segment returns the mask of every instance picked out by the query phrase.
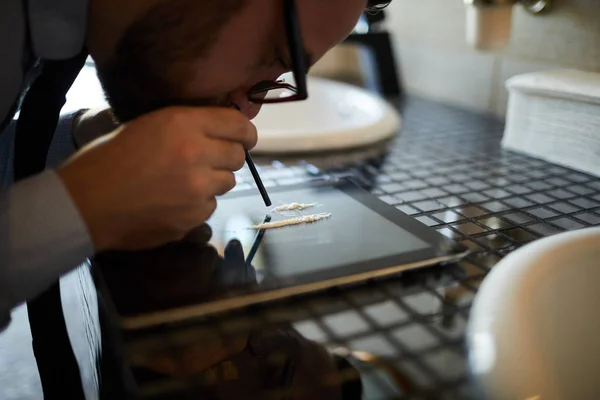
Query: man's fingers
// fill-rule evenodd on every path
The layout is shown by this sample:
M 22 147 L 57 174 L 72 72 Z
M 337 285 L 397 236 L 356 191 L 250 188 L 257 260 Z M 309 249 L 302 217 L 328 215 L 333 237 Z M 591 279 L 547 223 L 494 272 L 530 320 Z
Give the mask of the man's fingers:
M 243 167 L 245 162 L 245 151 L 241 144 L 230 141 L 212 139 L 208 139 L 210 142 L 206 149 L 202 153 L 199 157 L 202 158 L 201 162 L 210 164 L 213 168 L 218 170 L 237 171 Z
M 236 110 L 225 108 L 208 108 L 178 107 L 176 112 L 173 117 L 176 124 L 182 127 L 196 126 L 205 134 L 209 137 L 216 139 L 235 141 L 241 143 L 245 149 L 251 149 L 256 145 L 257 139 L 257 131 L 255 126 L 240 112 Z
M 233 172 L 218 170 L 211 172 L 212 176 L 212 180 L 213 192 L 215 196 L 219 196 L 223 195 L 228 192 L 235 187 L 236 183 L 235 177 Z
M 251 149 L 256 145 L 257 139 L 257 131 L 255 126 L 240 112 L 236 110 L 225 108 L 220 108 L 216 109 L 205 109 L 205 112 L 210 112 L 212 117 L 207 128 L 207 133 L 209 137 L 231 140 L 239 142 L 243 144 L 245 149 Z

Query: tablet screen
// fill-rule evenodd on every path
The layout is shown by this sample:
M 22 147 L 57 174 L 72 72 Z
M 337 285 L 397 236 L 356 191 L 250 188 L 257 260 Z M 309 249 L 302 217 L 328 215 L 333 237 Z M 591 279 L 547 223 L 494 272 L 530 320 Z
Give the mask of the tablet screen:
M 315 282 L 379 269 L 439 257 L 458 251 L 455 244 L 430 228 L 411 218 L 349 181 L 342 180 L 333 182 L 311 183 L 288 187 L 279 187 L 268 190 L 273 206 L 266 208 L 256 189 L 230 194 L 218 201 L 217 209 L 208 222 L 213 230 L 212 243 L 222 255 L 224 246 L 232 239 L 238 239 L 242 244 L 248 260 L 257 273 L 257 278 L 263 289 Z M 269 229 L 260 230 L 255 227 L 266 222 L 271 224 L 315 215 L 327 217 L 319 221 Z M 292 204 L 311 205 L 303 210 L 279 211 L 278 208 Z
M 313 273 L 342 265 L 349 265 L 432 247 L 401 226 L 396 224 L 338 188 L 329 186 L 301 188 L 272 194 L 273 206 L 266 210 L 261 197 L 255 195 L 221 199 L 215 212 L 209 223 L 213 229 L 213 243 L 220 251 L 229 240 L 236 238 L 242 242 L 247 256 L 253 252 L 252 247 L 256 239 L 261 240 L 252 259 L 252 266 L 259 272 L 258 276 L 269 276 L 280 278 Z M 258 231 L 249 227 L 263 223 L 270 216 L 271 223 L 309 216 L 331 214 L 327 218 L 314 222 Z M 277 207 L 293 204 L 313 205 L 303 210 L 277 211 Z

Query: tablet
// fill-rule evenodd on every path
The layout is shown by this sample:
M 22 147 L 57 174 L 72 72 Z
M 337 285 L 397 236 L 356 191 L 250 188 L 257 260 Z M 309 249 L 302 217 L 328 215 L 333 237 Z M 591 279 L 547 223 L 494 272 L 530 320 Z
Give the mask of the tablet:
M 192 301 L 159 303 L 151 309 L 116 307 L 124 328 L 139 329 L 166 323 L 174 323 L 263 302 L 355 283 L 411 269 L 456 261 L 466 255 L 465 248 L 382 201 L 349 180 L 317 181 L 291 186 L 285 186 L 268 189 L 274 206 L 266 208 L 257 190 L 233 192 L 219 199 L 217 209 L 208 221 L 213 231 L 211 247 L 219 256 L 211 257 L 186 249 L 186 261 L 192 258 L 195 272 L 187 278 L 180 273 L 180 279 L 187 282 L 198 278 L 196 299 Z M 225 245 L 234 238 L 240 241 L 246 258 L 236 265 L 218 262 L 224 255 Z M 113 285 L 127 285 L 127 278 L 122 276 L 124 268 L 108 265 L 107 273 L 113 274 Z M 295 225 L 260 230 L 261 224 L 295 220 Z M 175 298 L 185 291 L 186 282 L 182 282 L 179 287 L 174 284 L 171 290 Z M 301 218 L 316 215 L 325 216 L 318 221 L 297 223 Z M 173 272 L 179 267 L 178 254 L 167 263 Z M 279 210 L 293 203 L 308 206 L 304 209 Z M 161 269 L 152 273 L 160 274 L 165 286 L 169 286 L 169 279 Z M 150 264 L 165 254 L 148 256 L 146 263 Z M 147 286 L 146 293 L 162 290 L 160 286 Z M 204 283 L 198 274 L 204 268 Z M 131 283 L 140 284 L 132 278 Z

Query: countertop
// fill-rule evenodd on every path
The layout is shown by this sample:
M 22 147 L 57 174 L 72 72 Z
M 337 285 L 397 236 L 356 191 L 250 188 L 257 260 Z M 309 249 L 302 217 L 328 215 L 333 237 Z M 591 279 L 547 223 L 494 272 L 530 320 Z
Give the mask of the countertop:
M 406 272 L 396 277 L 373 281 L 360 285 L 253 307 L 226 315 L 210 317 L 174 331 L 154 332 L 145 338 L 135 335 L 124 334 L 124 346 L 115 348 L 129 359 L 145 344 L 162 356 L 177 358 L 177 343 L 187 332 L 200 346 L 186 352 L 196 356 L 188 368 L 199 370 L 205 393 L 251 397 L 276 389 L 295 394 L 295 398 L 337 398 L 330 388 L 344 381 L 345 398 L 353 398 L 358 370 L 367 399 L 409 398 L 446 399 L 478 398 L 469 381 L 464 334 L 472 301 L 481 281 L 503 256 L 528 242 L 564 231 L 600 225 L 600 178 L 500 149 L 504 124 L 501 119 L 411 97 L 396 103 L 403 115 L 403 126 L 398 136 L 390 142 L 378 146 L 335 154 L 287 157 L 276 160 L 254 156 L 266 186 L 294 184 L 319 177 L 351 174 L 367 189 L 403 212 L 468 247 L 473 252 L 457 265 L 441 266 Z M 134 369 L 136 380 L 148 391 L 160 388 L 154 384 L 173 372 L 168 359 L 157 357 L 153 362 L 162 372 Z M 247 170 L 238 175 L 237 191 L 253 187 Z M 349 368 L 343 358 L 329 356 L 333 351 L 349 360 L 353 368 Z M 179 379 L 174 387 L 183 387 L 189 380 Z
M 556 233 L 600 224 L 600 178 L 500 149 L 504 122 L 496 117 L 471 112 L 415 98 L 396 103 L 403 116 L 403 129 L 393 141 L 379 146 L 336 154 L 289 157 L 274 160 L 254 157 L 261 167 L 261 175 L 267 187 L 294 184 L 318 177 L 351 174 L 366 188 L 386 202 L 443 234 L 467 246 L 473 252 L 460 264 L 413 271 L 394 278 L 371 282 L 357 287 L 331 290 L 325 293 L 259 306 L 225 316 L 208 318 L 193 325 L 207 335 L 255 333 L 292 329 L 318 346 L 348 357 L 361 374 L 366 398 L 403 398 L 464 399 L 477 397 L 469 382 L 464 336 L 469 310 L 478 286 L 487 273 L 504 255 L 529 242 Z M 238 191 L 254 185 L 246 170 L 238 174 Z M 241 378 L 228 381 L 229 385 L 243 385 Z

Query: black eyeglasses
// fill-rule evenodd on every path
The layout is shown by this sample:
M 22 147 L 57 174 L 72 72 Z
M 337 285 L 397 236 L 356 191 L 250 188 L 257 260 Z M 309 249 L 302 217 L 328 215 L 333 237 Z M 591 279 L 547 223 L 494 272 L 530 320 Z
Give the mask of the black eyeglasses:
M 251 102 L 259 104 L 266 104 L 290 102 L 304 100 L 308 98 L 307 87 L 307 80 L 306 76 L 308 71 L 307 58 L 305 54 L 300 29 L 296 6 L 294 0 L 284 0 L 284 17 L 288 47 L 291 59 L 293 76 L 295 81 L 295 85 L 287 83 L 283 80 L 273 81 L 263 81 L 254 86 L 248 93 L 248 98 Z

